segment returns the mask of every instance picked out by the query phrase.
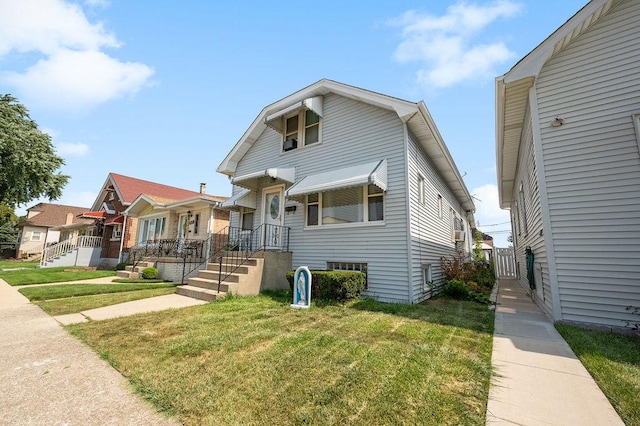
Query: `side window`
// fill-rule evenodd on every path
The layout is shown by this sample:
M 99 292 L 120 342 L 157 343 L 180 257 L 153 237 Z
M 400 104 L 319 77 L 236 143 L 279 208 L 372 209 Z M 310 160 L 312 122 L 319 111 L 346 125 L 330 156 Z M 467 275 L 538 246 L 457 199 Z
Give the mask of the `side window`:
M 523 185 L 522 183 L 520 184 L 519 193 L 520 207 L 522 211 L 521 216 L 522 214 L 522 230 L 525 235 L 528 233 L 528 228 L 526 210 L 525 198 Z
M 425 178 L 422 174 L 418 173 L 418 177 L 417 181 L 418 185 L 418 197 L 419 203 L 424 205 L 425 203 Z

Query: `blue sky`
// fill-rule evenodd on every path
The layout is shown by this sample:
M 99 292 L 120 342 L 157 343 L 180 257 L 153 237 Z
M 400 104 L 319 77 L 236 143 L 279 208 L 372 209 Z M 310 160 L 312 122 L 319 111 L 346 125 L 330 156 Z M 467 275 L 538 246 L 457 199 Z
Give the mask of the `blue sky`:
M 62 172 L 72 177 L 58 203 L 90 207 L 109 172 L 195 190 L 205 181 L 209 194 L 230 196 L 231 187 L 226 177 L 214 171 L 263 107 L 319 80 L 326 78 L 415 102 L 425 101 L 476 203 L 476 220 L 481 230 L 494 236 L 496 245 L 504 247 L 510 229 L 508 212 L 498 208 L 495 166 L 494 111 L 494 81 L 586 4 L 586 0 L 410 1 L 326 1 L 319 3 L 245 1 L 241 2 L 86 0 L 0 0 L 0 93 L 10 93 L 24 103 L 42 130 L 50 134 L 58 154 L 66 160 Z M 38 200 L 16 210 L 21 215 Z

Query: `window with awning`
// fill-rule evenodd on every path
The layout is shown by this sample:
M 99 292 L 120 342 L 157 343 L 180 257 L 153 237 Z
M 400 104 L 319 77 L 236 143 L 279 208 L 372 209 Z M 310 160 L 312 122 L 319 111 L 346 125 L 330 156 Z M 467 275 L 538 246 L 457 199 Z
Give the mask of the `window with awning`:
M 307 176 L 299 181 L 286 192 L 287 197 L 305 203 L 305 220 L 306 226 L 321 226 L 384 221 L 384 198 L 387 185 L 387 179 L 386 160 L 329 171 L 314 175 Z

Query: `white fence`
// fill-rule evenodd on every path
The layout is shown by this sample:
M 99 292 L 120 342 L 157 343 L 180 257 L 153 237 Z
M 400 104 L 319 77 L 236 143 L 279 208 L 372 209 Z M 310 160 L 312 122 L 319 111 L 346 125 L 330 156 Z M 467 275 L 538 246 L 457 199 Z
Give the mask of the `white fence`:
M 494 266 L 497 279 L 498 278 L 516 278 L 516 273 L 515 254 L 513 246 L 508 248 L 494 248 L 495 255 L 494 256 Z
M 70 252 L 78 248 L 93 248 L 100 247 L 102 243 L 102 237 L 88 236 L 81 236 L 56 243 L 44 249 L 40 264 L 43 265 L 52 259 L 53 259 Z

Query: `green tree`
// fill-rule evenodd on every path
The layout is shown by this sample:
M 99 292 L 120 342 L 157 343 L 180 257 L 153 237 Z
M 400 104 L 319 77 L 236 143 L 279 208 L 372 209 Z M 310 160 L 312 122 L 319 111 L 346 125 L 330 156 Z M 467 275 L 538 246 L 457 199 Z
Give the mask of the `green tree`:
M 57 170 L 64 165 L 64 160 L 56 155 L 49 135 L 40 131 L 35 121 L 31 120 L 27 108 L 10 95 L 0 95 L 0 203 L 12 207 L 44 196 L 52 200 L 58 199 L 62 194 L 62 190 L 70 178 Z
M 474 235 L 474 241 L 473 256 L 474 260 L 479 261 L 484 261 L 485 259 L 483 251 L 482 252 L 483 233 L 477 230 L 475 230 Z
M 13 246 L 16 242 L 18 233 L 18 229 L 16 227 L 19 221 L 19 219 L 12 208 L 5 205 L 0 205 L 0 249 L 3 249 L 9 246 Z

